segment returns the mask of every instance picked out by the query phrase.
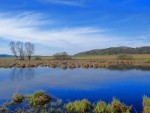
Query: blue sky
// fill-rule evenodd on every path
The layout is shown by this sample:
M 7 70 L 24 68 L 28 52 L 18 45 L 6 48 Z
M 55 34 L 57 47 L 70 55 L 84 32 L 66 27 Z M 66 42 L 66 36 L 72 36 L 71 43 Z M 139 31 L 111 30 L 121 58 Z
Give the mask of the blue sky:
M 35 44 L 36 49 L 35 54 L 42 55 L 52 55 L 57 52 L 61 52 L 65 51 L 70 54 L 74 54 L 83 51 L 94 49 L 98 49 L 110 47 L 123 46 L 137 47 L 142 46 L 150 46 L 150 14 L 150 0 L 1 0 L 0 3 L 0 54 L 6 53 L 11 54 L 10 50 L 8 45 L 10 41 L 22 41 L 24 42 L 29 41 Z

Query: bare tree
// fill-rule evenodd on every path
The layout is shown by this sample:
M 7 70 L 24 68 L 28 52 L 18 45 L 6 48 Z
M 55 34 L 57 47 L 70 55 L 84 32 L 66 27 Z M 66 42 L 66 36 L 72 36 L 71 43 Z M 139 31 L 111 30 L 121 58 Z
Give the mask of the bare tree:
M 16 44 L 16 47 L 21 60 L 24 60 L 25 55 L 24 46 L 23 42 L 18 41 Z
M 32 54 L 34 54 L 34 44 L 30 43 L 31 42 L 26 42 L 25 44 L 26 50 L 26 54 L 29 60 L 31 59 Z
M 9 45 L 10 47 L 10 49 L 14 56 L 18 59 L 17 51 L 16 44 L 15 42 L 11 41 Z

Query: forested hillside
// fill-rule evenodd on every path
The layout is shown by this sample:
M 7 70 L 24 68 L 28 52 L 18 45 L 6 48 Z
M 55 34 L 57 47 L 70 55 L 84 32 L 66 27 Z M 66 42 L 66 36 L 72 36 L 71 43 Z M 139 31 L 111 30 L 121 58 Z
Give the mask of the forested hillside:
M 84 52 L 82 52 L 75 55 L 101 55 L 106 54 L 110 55 L 121 54 L 150 54 L 150 46 L 146 46 L 142 47 L 133 48 L 129 47 L 114 47 L 103 49 L 97 49 Z

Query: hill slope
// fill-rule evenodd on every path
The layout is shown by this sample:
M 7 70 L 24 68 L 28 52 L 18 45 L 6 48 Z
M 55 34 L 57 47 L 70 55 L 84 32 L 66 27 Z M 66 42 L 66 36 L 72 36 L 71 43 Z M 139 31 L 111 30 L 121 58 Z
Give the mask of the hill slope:
M 133 48 L 129 47 L 114 47 L 103 49 L 97 49 L 84 52 L 82 52 L 75 55 L 102 55 L 107 54 L 111 55 L 118 54 L 150 54 L 150 46 L 146 46 L 142 47 Z

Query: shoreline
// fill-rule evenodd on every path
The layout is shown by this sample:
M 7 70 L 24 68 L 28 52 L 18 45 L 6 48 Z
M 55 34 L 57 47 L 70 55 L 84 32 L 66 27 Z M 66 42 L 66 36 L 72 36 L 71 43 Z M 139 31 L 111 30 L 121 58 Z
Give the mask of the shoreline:
M 130 68 L 137 69 L 143 68 L 148 69 L 150 70 L 150 60 L 89 60 L 78 60 L 74 59 L 70 60 L 51 60 L 53 59 L 34 60 L 28 61 L 30 60 L 25 60 L 7 59 L 0 59 L 0 68 L 13 68 L 15 67 L 20 68 L 37 67 L 46 67 L 55 68 L 59 67 L 63 69 L 72 68 L 70 69 L 79 68 L 97 68 L 116 69 L 126 69 Z

